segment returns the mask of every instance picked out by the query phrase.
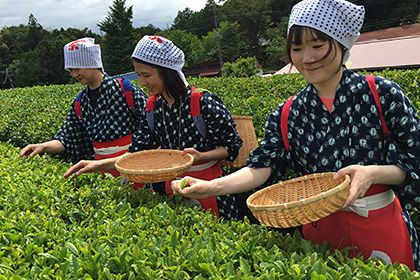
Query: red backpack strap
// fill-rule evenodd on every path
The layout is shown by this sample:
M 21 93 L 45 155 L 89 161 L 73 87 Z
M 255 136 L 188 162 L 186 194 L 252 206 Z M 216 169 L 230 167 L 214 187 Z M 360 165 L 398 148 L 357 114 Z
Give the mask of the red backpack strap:
M 151 96 L 147 99 L 146 106 L 146 119 L 149 127 L 153 132 L 154 128 L 154 116 L 155 104 L 158 96 L 153 95 L 149 95 Z
M 129 109 L 133 110 L 135 105 L 134 99 L 133 88 L 131 83 L 129 80 L 120 78 L 117 78 L 117 80 L 119 84 L 123 91 L 124 97 L 125 97 L 126 103 L 129 108 Z
M 202 90 L 191 87 L 191 91 L 190 104 L 191 111 L 190 113 L 201 135 L 205 138 L 207 137 L 207 129 L 203 118 L 201 112 L 200 101 L 201 97 L 203 94 Z
M 383 133 L 388 137 L 390 133 L 383 114 L 382 107 L 380 101 L 378 92 L 376 88 L 375 80 L 375 76 L 371 75 L 367 75 L 366 78 L 367 81 L 370 89 L 373 95 L 376 106 L 377 107 L 380 120 L 382 127 Z
M 200 99 L 203 94 L 203 92 L 199 91 L 194 87 L 192 87 L 191 90 L 191 100 L 190 98 L 191 105 L 190 103 L 191 111 L 191 116 L 197 116 L 201 115 Z
M 83 115 L 82 117 L 81 103 L 81 99 L 83 95 L 86 91 L 86 88 L 79 93 L 73 102 L 72 106 L 76 116 L 77 116 L 79 120 L 82 120 Z
M 294 96 L 291 96 L 291 97 L 287 99 L 283 106 L 281 113 L 280 124 L 280 128 L 284 145 L 286 152 L 289 152 L 290 148 L 288 138 L 288 117 L 290 112 L 290 108 L 293 101 Z

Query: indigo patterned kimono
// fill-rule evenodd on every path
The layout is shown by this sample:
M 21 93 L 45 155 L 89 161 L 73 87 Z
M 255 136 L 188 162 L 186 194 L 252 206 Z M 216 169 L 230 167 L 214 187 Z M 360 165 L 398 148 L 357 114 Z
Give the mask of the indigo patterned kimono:
M 200 132 L 190 113 L 191 111 L 191 88 L 187 87 L 187 95 L 175 101 L 170 108 L 164 97 L 157 97 L 153 114 L 154 120 L 153 130 L 150 128 L 146 120 L 143 120 L 136 134 L 137 137 L 133 137 L 133 143 L 129 150 L 131 152 L 156 148 L 184 150 L 186 148 L 194 148 L 201 152 L 212 150 L 218 147 L 224 147 L 228 153 L 227 161 L 233 161 L 237 156 L 242 143 L 231 115 L 220 98 L 206 91 L 205 90 L 200 100 L 201 113 L 206 127 L 207 135 L 203 136 Z M 201 207 L 209 209 L 214 213 L 228 219 L 238 217 L 238 211 L 235 204 L 235 198 L 232 196 L 220 196 L 213 204 L 200 200 Z M 213 165 L 210 167 L 199 172 L 191 173 L 187 172 L 186 175 L 208 180 L 223 175 L 218 161 L 217 166 Z M 171 195 L 171 189 L 167 183 L 164 193 Z
M 288 137 L 290 148 L 289 153 L 285 150 L 280 129 L 280 116 L 284 103 L 280 104 L 274 112 L 268 117 L 265 134 L 260 146 L 250 154 L 248 163 L 250 168 L 269 167 L 273 168 L 268 183 L 278 182 L 288 168 L 304 174 L 323 172 L 332 172 L 353 164 L 364 165 L 396 165 L 406 172 L 406 181 L 400 186 L 391 186 L 403 204 L 410 207 L 420 194 L 420 122 L 416 110 L 401 88 L 396 83 L 377 76 L 375 82 L 379 93 L 382 110 L 390 133 L 389 137 L 384 135 L 375 101 L 364 76 L 345 69 L 337 90 L 331 112 L 329 112 L 319 97 L 313 85 L 309 84 L 296 95 L 291 106 L 288 122 Z M 388 222 L 387 228 L 393 228 L 392 220 Z M 411 244 L 415 252 L 418 245 Z M 414 262 L 418 261 L 415 255 Z
M 106 75 L 98 90 L 88 91 L 82 95 L 80 102 L 82 114 L 82 119 L 77 116 L 73 107 L 70 110 L 64 123 L 54 137 L 54 139 L 60 141 L 70 155 L 73 162 L 76 162 L 82 159 L 92 159 L 94 154 L 92 141 L 103 142 L 107 142 L 115 140 L 134 132 L 138 127 L 140 120 L 145 119 L 145 110 L 146 98 L 143 92 L 137 87 L 133 85 L 134 104 L 134 108 L 130 109 L 127 104 L 123 91 L 117 80 Z

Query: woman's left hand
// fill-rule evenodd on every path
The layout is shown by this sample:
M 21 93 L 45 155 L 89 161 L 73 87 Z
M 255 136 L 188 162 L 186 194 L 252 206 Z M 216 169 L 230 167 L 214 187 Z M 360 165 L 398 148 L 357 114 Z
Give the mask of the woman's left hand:
M 185 148 L 183 151 L 183 153 L 187 153 L 192 155 L 194 158 L 193 164 L 200 163 L 198 162 L 203 162 L 205 160 L 202 152 L 200 152 L 193 148 Z
M 343 206 L 343 208 L 347 207 L 353 204 L 356 199 L 363 197 L 369 188 L 373 183 L 373 169 L 369 166 L 351 165 L 341 169 L 334 175 L 334 179 L 338 179 L 346 175 L 350 175 L 350 180 L 349 195 Z

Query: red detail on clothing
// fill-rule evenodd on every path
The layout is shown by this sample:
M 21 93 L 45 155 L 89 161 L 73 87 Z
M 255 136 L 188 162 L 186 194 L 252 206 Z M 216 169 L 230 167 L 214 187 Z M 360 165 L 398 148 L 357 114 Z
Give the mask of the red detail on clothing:
M 151 96 L 147 99 L 146 106 L 146 110 L 147 112 L 154 111 L 155 107 L 155 103 L 156 103 L 157 96 L 153 95 L 149 95 Z
M 180 177 L 190 176 L 196 178 L 204 180 L 211 180 L 222 176 L 222 170 L 220 160 L 217 163 L 210 167 L 206 169 L 197 171 L 192 171 L 184 173 Z M 198 199 L 202 208 L 206 210 L 209 209 L 211 213 L 219 217 L 219 213 L 218 209 L 217 198 L 216 196 L 206 198 L 202 199 Z M 166 195 L 173 195 L 171 187 L 171 181 L 166 181 L 165 185 Z M 199 163 L 202 164 L 204 163 Z
M 190 106 L 191 108 L 191 116 L 197 116 L 201 115 L 200 101 L 201 97 L 204 94 L 201 92 L 197 92 L 195 87 L 192 87 L 191 98 L 191 102 Z
M 368 190 L 365 194 L 364 197 L 365 197 L 381 193 L 389 190 L 390 188 L 390 186 L 381 184 L 374 184 L 376 185 L 371 185 Z
M 126 103 L 128 108 L 132 110 L 135 108 L 134 94 L 132 90 L 126 90 L 124 86 L 123 87 L 123 82 L 121 78 L 118 78 L 117 80 L 123 92 Z M 79 98 L 82 95 L 80 95 L 74 100 L 73 105 L 73 107 L 76 115 L 81 121 L 83 118 L 83 116 L 81 108 L 81 102 Z
M 320 97 L 321 100 L 326 107 L 329 112 L 331 113 L 332 109 L 332 106 L 334 102 L 334 98 Z
M 95 149 L 111 148 L 113 147 L 130 145 L 132 140 L 132 137 L 133 133 L 124 136 L 117 139 L 105 142 L 92 141 L 92 144 Z M 94 156 L 95 160 L 99 160 L 109 158 L 114 158 L 124 154 L 129 150 L 125 149 L 114 153 L 105 155 L 95 154 Z M 119 177 L 122 175 L 115 169 L 111 169 L 113 170 L 101 170 L 101 174 L 107 173 L 111 174 L 114 177 Z M 143 188 L 143 184 L 137 183 L 136 182 L 133 186 L 134 189 L 139 189 Z
M 201 115 L 201 113 L 200 100 L 203 93 L 204 92 L 197 92 L 195 87 L 191 87 L 191 96 L 190 101 L 191 113 L 190 111 L 191 116 L 196 116 Z M 149 95 L 151 96 L 147 99 L 146 106 L 146 112 L 154 111 L 157 98 L 159 97 L 159 95 L 155 96 L 156 95 Z
M 373 95 L 380 119 L 381 124 L 383 129 L 384 134 L 388 137 L 389 135 L 389 131 L 383 114 L 382 109 L 379 98 L 379 95 L 376 88 L 375 81 L 375 77 L 371 75 L 367 75 L 366 78 L 367 81 L 370 89 Z
M 120 138 L 113 140 L 105 142 L 101 142 L 95 141 L 92 142 L 93 146 L 98 149 L 103 148 L 113 147 L 118 146 L 123 146 L 131 144 L 132 136 L 132 134 L 128 134 L 128 135 L 123 136 Z
M 119 78 L 117 80 L 120 85 L 120 86 L 123 91 L 123 92 L 127 106 L 131 109 L 133 110 L 135 106 L 134 95 L 132 90 L 129 90 L 125 88 L 123 83 L 123 79 Z
M 163 37 L 161 36 L 149 36 L 150 41 L 151 40 L 155 40 L 159 43 L 163 43 Z
M 82 119 L 82 115 L 81 106 L 80 100 L 75 100 L 74 103 L 73 107 L 76 115 L 80 120 Z
M 349 211 L 338 211 L 316 222 L 302 226 L 304 238 L 319 244 L 326 242 L 330 244 L 332 251 L 336 249 L 340 250 L 350 246 L 351 250 L 349 252 L 350 257 L 361 255 L 366 258 L 370 257 L 373 251 L 381 251 L 388 255 L 393 263 L 397 262 L 407 265 L 412 271 L 414 268 L 414 263 L 409 235 L 406 225 L 401 214 L 402 210 L 397 196 L 390 205 L 380 209 L 369 211 L 369 216 L 366 218 Z
M 288 117 L 290 112 L 290 108 L 293 101 L 293 96 L 290 96 L 285 103 L 282 109 L 280 121 L 280 128 L 284 145 L 286 151 L 288 152 L 290 147 L 289 148 L 288 133 Z
M 68 45 L 68 50 L 71 51 L 78 50 L 79 48 L 78 44 L 82 42 L 86 42 L 86 40 L 82 39 L 78 39 L 80 40 L 76 40 L 72 42 Z
M 105 142 L 92 141 L 92 144 L 95 149 L 112 148 L 112 147 L 125 146 L 131 144 L 132 134 L 131 132 L 130 134 L 114 140 Z M 114 158 L 119 156 L 127 152 L 128 150 L 129 149 L 125 149 L 114 153 L 105 155 L 97 154 L 94 155 L 95 160 L 99 160 L 109 158 Z M 100 172 L 103 173 L 109 173 L 113 175 L 115 177 L 119 177 L 120 175 L 118 171 L 114 169 L 115 170 L 105 170 Z

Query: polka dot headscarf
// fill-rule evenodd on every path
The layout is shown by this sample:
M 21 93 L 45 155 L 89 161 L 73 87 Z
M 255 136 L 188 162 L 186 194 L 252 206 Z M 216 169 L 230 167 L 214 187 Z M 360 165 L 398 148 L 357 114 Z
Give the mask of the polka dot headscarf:
M 101 57 L 101 50 L 99 45 L 94 43 L 95 38 L 90 38 L 86 37 L 81 39 L 76 40 L 69 43 L 64 46 L 64 68 L 67 70 L 74 68 L 99 68 L 103 69 Z
M 293 25 L 297 25 L 310 27 L 320 31 L 328 35 L 343 45 L 348 50 L 353 46 L 360 34 L 360 30 L 363 23 L 365 10 L 363 6 L 359 6 L 344 0 L 305 0 L 296 4 L 292 9 L 288 25 L 288 32 Z
M 150 36 L 146 35 L 138 42 L 135 48 L 131 57 L 144 61 L 151 64 L 171 69 L 176 70 L 183 81 L 188 86 L 185 77 L 181 70 L 185 62 L 184 52 L 179 48 L 171 41 L 161 36 Z

